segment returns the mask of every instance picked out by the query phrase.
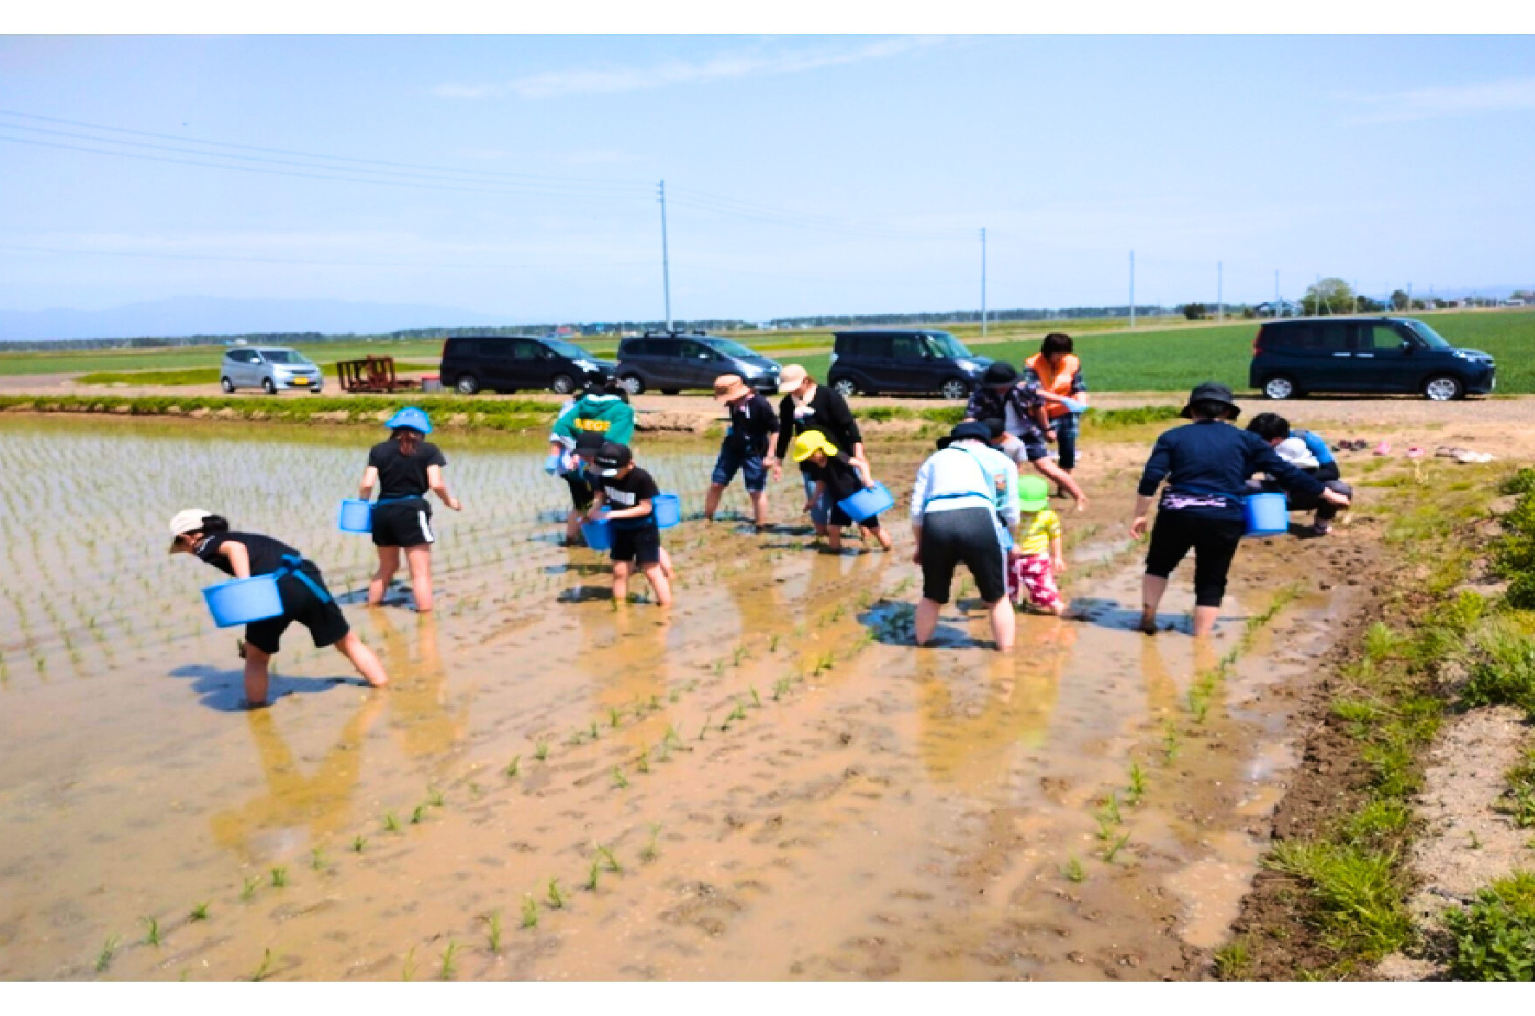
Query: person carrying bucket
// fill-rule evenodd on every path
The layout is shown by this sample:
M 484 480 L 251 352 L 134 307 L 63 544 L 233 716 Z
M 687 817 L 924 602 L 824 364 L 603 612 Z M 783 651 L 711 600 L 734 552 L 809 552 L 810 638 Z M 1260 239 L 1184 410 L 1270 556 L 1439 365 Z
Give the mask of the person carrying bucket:
M 1247 430 L 1256 434 L 1272 446 L 1279 457 L 1307 473 L 1330 489 L 1351 498 L 1352 486 L 1342 481 L 1338 466 L 1324 438 L 1309 431 L 1293 431 L 1285 418 L 1273 413 L 1261 413 L 1248 424 Z M 1287 508 L 1291 511 L 1315 510 L 1312 532 L 1318 537 L 1331 533 L 1331 524 L 1340 508 L 1322 500 L 1295 493 L 1287 497 Z M 1263 492 L 1278 492 L 1283 489 L 1270 478 L 1263 481 L 1250 481 L 1250 485 Z
M 969 420 L 956 426 L 918 470 L 912 495 L 911 516 L 915 545 L 913 561 L 923 569 L 923 591 L 915 614 L 915 642 L 922 647 L 932 640 L 942 605 L 948 602 L 954 570 L 962 562 L 969 568 L 987 610 L 997 651 L 1011 651 L 1017 622 L 1007 595 L 1005 550 L 1019 521 L 1017 465 L 988 444 L 991 431 L 983 424 Z
M 661 492 L 651 474 L 635 465 L 631 449 L 625 445 L 609 441 L 602 446 L 594 460 L 594 470 L 599 478 L 595 503 L 588 514 L 592 520 L 605 519 L 611 527 L 612 541 L 610 556 L 613 563 L 613 600 L 621 604 L 627 600 L 628 577 L 637 569 L 645 575 L 655 591 L 657 603 L 665 608 L 671 606 L 670 563 L 660 541 L 660 531 L 654 514 L 654 501 Z
M 782 463 L 789 455 L 791 444 L 796 436 L 810 430 L 820 431 L 841 451 L 853 458 L 866 459 L 861 433 L 845 399 L 833 389 L 819 385 L 801 364 L 788 364 L 781 371 L 779 389 L 784 396 L 779 405 L 780 427 L 774 452 L 766 464 L 771 467 L 774 480 L 782 479 Z M 817 540 L 827 537 L 830 505 L 814 497 L 814 483 L 802 463 L 801 476 L 807 498 L 812 501 L 810 513 Z
M 1077 511 L 1085 511 L 1088 501 L 1080 485 L 1051 458 L 1047 443 L 1057 437 L 1050 423 L 1038 380 L 1020 380 L 1014 367 L 1002 360 L 989 365 L 972 393 L 964 415 L 965 421 L 1003 420 L 1005 431 L 1015 439 L 1006 453 L 1021 468 L 1026 463 L 1069 493 L 1075 499 Z
M 1271 475 L 1282 488 L 1338 506 L 1347 506 L 1350 500 L 1279 457 L 1260 436 L 1225 425 L 1241 414 L 1227 385 L 1208 381 L 1195 387 L 1181 414 L 1193 422 L 1160 434 L 1143 470 L 1130 535 L 1137 540 L 1147 534 L 1149 508 L 1160 485 L 1166 480 L 1146 559 L 1139 629 L 1151 635 L 1156 632 L 1156 613 L 1172 571 L 1192 549 L 1195 554 L 1195 603 L 1193 633 L 1198 638 L 1212 633 L 1226 587 L 1230 565 L 1245 530 L 1243 503 L 1248 478 L 1259 471 Z
M 753 390 L 736 374 L 718 376 L 713 384 L 715 398 L 728 409 L 730 423 L 720 449 L 706 496 L 703 512 L 706 521 L 712 522 L 724 491 L 738 471 L 742 472 L 744 484 L 753 508 L 756 534 L 765 532 L 768 508 L 766 491 L 768 469 L 764 458 L 770 455 L 779 429 L 779 420 L 767 399 Z
M 1056 576 L 1066 569 L 1060 517 L 1049 506 L 1049 484 L 1040 477 L 1027 476 L 1019 478 L 1018 489 L 1020 520 L 1017 546 L 1009 552 L 1009 593 L 1014 603 L 1021 606 L 1025 595 L 1033 606 L 1058 616 L 1064 612 L 1064 603 L 1059 592 Z
M 856 521 L 848 515 L 840 503 L 866 489 L 874 489 L 875 483 L 868 462 L 860 457 L 853 457 L 841 451 L 821 431 L 809 430 L 794 438 L 792 454 L 794 460 L 815 483 L 814 491 L 807 497 L 806 512 L 819 500 L 830 505 L 828 520 L 827 553 L 840 553 L 843 526 L 857 524 L 862 534 L 874 536 L 884 551 L 889 552 L 892 547 L 891 537 L 880 525 L 877 513 Z
M 1080 360 L 1075 356 L 1072 338 L 1065 333 L 1054 332 L 1045 336 L 1039 352 L 1025 361 L 1025 380 L 1037 383 L 1039 395 L 1044 399 L 1048 421 L 1054 433 L 1059 455 L 1058 465 L 1063 472 L 1071 473 L 1077 462 L 1076 450 L 1081 418 L 1087 407 L 1087 390 L 1082 374 Z M 1064 496 L 1064 491 L 1058 488 L 1057 495 Z
M 585 388 L 582 396 L 557 416 L 550 437 L 550 453 L 544 465 L 545 473 L 563 475 L 569 489 L 572 505 L 566 519 L 565 545 L 573 546 L 581 544 L 580 526 L 583 518 L 593 504 L 595 484 L 589 467 L 605 440 L 626 445 L 633 437 L 635 412 L 615 383 L 594 381 Z
M 422 439 L 433 430 L 427 413 L 416 407 L 404 407 L 384 424 L 392 431 L 389 438 L 371 447 L 359 490 L 359 498 L 367 502 L 376 483 L 380 495 L 371 512 L 371 536 L 378 553 L 378 568 L 369 581 L 367 602 L 369 606 L 379 605 L 400 565 L 400 550 L 405 549 L 416 609 L 422 613 L 433 610 L 434 600 L 431 566 L 431 549 L 436 539 L 430 525 L 432 510 L 425 494 L 431 490 L 450 510 L 461 511 L 461 503 L 449 493 L 442 472 L 447 460 L 437 446 Z
M 199 508 L 180 511 L 170 520 L 171 553 L 189 553 L 238 580 L 274 574 L 283 612 L 278 616 L 247 623 L 242 654 L 244 658 L 244 686 L 247 705 L 257 709 L 267 704 L 270 658 L 278 651 L 282 634 L 294 621 L 308 628 L 316 648 L 333 646 L 348 659 L 370 687 L 382 687 L 389 683 L 385 670 L 373 652 L 353 632 L 315 565 L 290 546 L 265 535 L 231 531 L 225 518 Z

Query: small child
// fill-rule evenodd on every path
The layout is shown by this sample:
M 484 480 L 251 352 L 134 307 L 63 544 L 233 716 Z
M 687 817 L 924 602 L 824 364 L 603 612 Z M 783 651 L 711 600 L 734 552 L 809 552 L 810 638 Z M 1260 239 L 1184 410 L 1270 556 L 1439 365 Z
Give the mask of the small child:
M 1023 476 L 1018 481 L 1020 519 L 1018 544 L 1009 553 L 1008 585 L 1010 594 L 1015 604 L 1022 606 L 1025 591 L 1032 605 L 1058 616 L 1065 610 L 1056 582 L 1056 575 L 1066 570 L 1060 517 L 1049 506 L 1049 484 L 1040 476 Z
M 792 458 L 805 468 L 805 475 L 815 482 L 814 492 L 807 499 L 805 510 L 809 513 L 818 502 L 830 505 L 830 515 L 827 533 L 827 552 L 840 553 L 843 528 L 854 523 L 837 503 L 875 485 L 871 469 L 866 459 L 850 456 L 840 450 L 819 430 L 806 430 L 794 439 Z M 881 528 L 878 517 L 874 514 L 858 523 L 860 535 L 873 535 L 885 552 L 891 551 L 892 538 Z
M 1274 413 L 1257 414 L 1246 429 L 1256 434 L 1270 444 L 1280 458 L 1311 475 L 1329 489 L 1352 497 L 1352 486 L 1341 481 L 1339 467 L 1324 438 L 1309 431 L 1293 430 L 1286 419 Z M 1337 513 L 1345 509 L 1318 498 L 1309 498 L 1287 492 L 1287 507 L 1292 511 L 1316 510 L 1312 532 L 1318 537 L 1330 534 Z M 1270 478 L 1262 481 L 1249 481 L 1249 487 L 1266 492 L 1284 492 L 1282 487 Z
M 628 579 L 637 566 L 655 589 L 657 603 L 665 608 L 671 605 L 670 562 L 660 542 L 660 532 L 654 514 L 654 499 L 660 492 L 656 482 L 647 471 L 634 465 L 632 451 L 628 446 L 606 441 L 595 456 L 593 466 L 598 478 L 594 503 L 587 516 L 595 520 L 607 508 L 605 517 L 612 527 L 613 599 L 620 603 L 627 601 Z

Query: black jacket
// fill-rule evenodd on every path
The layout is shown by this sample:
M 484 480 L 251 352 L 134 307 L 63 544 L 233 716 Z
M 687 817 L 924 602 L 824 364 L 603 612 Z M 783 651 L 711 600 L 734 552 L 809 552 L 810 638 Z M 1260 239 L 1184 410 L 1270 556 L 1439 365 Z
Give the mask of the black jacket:
M 806 430 L 818 430 L 827 436 L 841 451 L 851 454 L 862 439 L 856 422 L 844 398 L 832 389 L 823 385 L 818 385 L 812 397 L 805 405 L 799 406 L 792 395 L 786 395 L 780 402 L 779 415 L 781 420 L 775 455 L 781 460 L 787 456 L 793 438 Z

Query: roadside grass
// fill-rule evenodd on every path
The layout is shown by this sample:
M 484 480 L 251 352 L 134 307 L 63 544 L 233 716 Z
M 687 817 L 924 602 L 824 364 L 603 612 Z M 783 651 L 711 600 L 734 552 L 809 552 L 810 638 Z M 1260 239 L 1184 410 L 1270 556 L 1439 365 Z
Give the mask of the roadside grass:
M 1455 979 L 1470 981 L 1535 981 L 1535 872 L 1525 871 L 1497 881 L 1479 893 L 1477 899 L 1464 910 L 1452 910 L 1446 914 L 1446 924 L 1453 943 L 1449 961 L 1449 972 Z
M 105 371 L 88 373 L 75 378 L 76 383 L 104 386 L 118 384 L 155 386 L 175 386 L 216 385 L 220 381 L 221 371 L 218 366 L 167 370 L 125 371 Z M 397 372 L 408 373 L 435 371 L 440 361 L 426 362 L 403 362 L 397 359 L 395 365 Z M 334 376 L 334 371 L 327 371 L 326 386 L 339 383 Z

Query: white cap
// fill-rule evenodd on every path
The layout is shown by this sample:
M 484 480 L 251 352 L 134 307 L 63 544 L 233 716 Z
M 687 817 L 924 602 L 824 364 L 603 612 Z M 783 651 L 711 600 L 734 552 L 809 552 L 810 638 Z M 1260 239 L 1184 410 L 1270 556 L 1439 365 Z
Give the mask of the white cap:
M 171 520 L 169 526 L 173 538 L 187 533 L 197 531 L 201 529 L 206 518 L 210 517 L 214 513 L 200 509 L 188 509 L 178 512 Z

